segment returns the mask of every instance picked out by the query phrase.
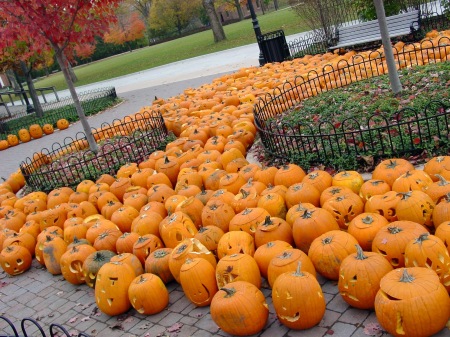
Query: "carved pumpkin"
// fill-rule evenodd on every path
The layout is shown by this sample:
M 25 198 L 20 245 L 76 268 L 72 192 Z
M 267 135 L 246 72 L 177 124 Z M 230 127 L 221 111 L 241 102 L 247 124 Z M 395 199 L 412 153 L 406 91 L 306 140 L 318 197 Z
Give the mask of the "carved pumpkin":
M 415 190 L 410 192 L 400 193 L 401 198 L 398 202 L 396 206 L 396 213 L 399 220 L 407 220 L 415 222 L 425 226 L 428 228 L 433 228 L 432 215 L 435 205 L 434 201 L 424 192 Z
M 406 192 L 410 191 L 417 190 L 425 192 L 433 182 L 430 176 L 422 170 L 409 170 L 396 179 L 392 185 L 392 190 L 398 192 Z
M 61 274 L 61 266 L 60 261 L 62 256 L 67 249 L 67 244 L 63 238 L 55 236 L 56 237 L 47 236 L 43 244 L 43 260 L 46 268 L 51 274 L 56 275 Z
M 44 134 L 48 135 L 53 133 L 54 131 L 54 129 L 52 125 L 50 124 L 44 124 L 42 127 L 42 129 L 44 133 Z
M 113 316 L 121 314 L 129 310 L 131 306 L 128 294 L 129 286 L 136 277 L 136 276 L 129 264 L 121 262 L 108 262 L 101 267 L 97 275 L 95 287 L 95 298 L 98 308 L 107 315 Z
M 8 134 L 6 139 L 8 143 L 8 144 L 10 147 L 15 146 L 19 144 L 19 139 L 16 135 L 12 134 Z
M 339 271 L 340 265 L 344 258 L 351 254 L 356 252 L 356 246 L 358 243 L 356 239 L 346 232 L 337 230 L 333 230 L 321 235 L 312 242 L 308 255 L 318 273 L 327 278 L 333 280 L 338 280 L 339 276 Z
M 0 140 L 0 151 L 3 150 L 5 150 L 10 146 L 8 141 L 6 140 Z
M 110 250 L 116 253 L 117 253 L 116 248 L 116 243 L 119 237 L 123 235 L 123 234 L 119 229 L 115 228 L 108 228 L 101 232 L 96 238 L 93 244 L 93 247 L 97 250 Z
M 282 324 L 291 329 L 308 329 L 318 324 L 322 319 L 325 313 L 325 309 L 326 305 L 324 296 L 320 285 L 315 277 L 306 271 L 301 271 L 301 262 L 297 262 L 297 270 L 283 273 L 275 280 L 272 289 L 272 299 L 274 308 L 278 318 Z
M 194 223 L 188 216 L 181 212 L 178 211 L 165 218 L 161 221 L 159 225 L 159 229 L 162 241 L 166 247 L 174 248 L 175 247 L 184 240 L 188 238 L 193 238 L 198 231 Z
M 391 191 L 391 187 L 388 183 L 383 180 L 379 180 L 372 179 L 365 181 L 362 185 L 359 192 L 359 195 L 365 202 L 375 195 L 381 195 L 389 191 Z
M 287 207 L 290 208 L 300 203 L 309 203 L 315 206 L 319 206 L 320 200 L 320 191 L 313 185 L 309 183 L 305 182 L 297 183 L 291 185 L 287 190 L 285 195 L 285 199 Z
M 65 280 L 72 284 L 76 285 L 85 283 L 85 276 L 83 272 L 83 266 L 84 262 L 89 255 L 96 252 L 95 248 L 88 244 L 79 244 L 81 245 L 74 246 L 69 250 L 68 250 L 62 255 L 60 260 L 61 268 L 61 272 Z
M 199 240 L 203 245 L 217 257 L 217 249 L 220 239 L 224 234 L 224 232 L 219 227 L 215 226 L 211 226 L 201 227 L 197 233 L 194 237 L 195 238 Z
M 396 221 L 388 224 L 380 229 L 373 239 L 372 246 L 372 251 L 379 253 L 386 258 L 391 265 L 395 268 L 404 267 L 405 263 L 404 256 L 406 245 L 412 240 L 416 238 L 420 235 L 427 232 L 427 229 L 419 224 L 411 221 L 404 221 Z
M 20 129 L 18 132 L 18 136 L 20 141 L 25 143 L 30 141 L 31 140 L 31 136 L 28 130 L 26 129 Z
M 69 123 L 68 120 L 64 119 L 59 119 L 56 123 L 57 128 L 61 130 L 64 130 L 68 128 L 69 127 Z
M 255 251 L 255 246 L 254 239 L 251 235 L 246 232 L 242 231 L 231 231 L 224 234 L 219 241 L 217 249 L 217 255 L 219 259 L 223 258 L 225 255 L 229 255 L 239 253 L 244 253 L 253 256 Z
M 148 234 L 153 234 L 160 237 L 159 226 L 163 218 L 160 214 L 154 211 L 149 211 L 142 213 L 137 217 L 133 221 L 131 225 L 131 232 L 134 232 L 141 236 Z
M 381 195 L 375 195 L 370 198 L 365 204 L 364 209 L 365 212 L 373 213 L 377 213 L 383 216 L 390 222 L 397 221 L 398 219 L 396 212 L 396 204 L 401 200 L 401 195 L 394 191 L 389 191 Z
M 128 295 L 130 303 L 137 312 L 143 315 L 152 315 L 160 312 L 166 308 L 169 303 L 169 292 L 160 278 L 156 275 L 150 273 L 146 273 L 136 277 L 131 283 L 128 289 Z
M 218 290 L 216 279 L 215 268 L 206 260 L 202 258 L 196 258 L 192 259 L 187 259 L 181 267 L 180 272 L 180 282 L 183 290 L 187 298 L 195 305 L 201 307 L 210 305 L 211 301 Z
M 32 256 L 30 252 L 25 247 L 17 245 L 11 245 L 3 248 L 0 254 L 0 265 L 5 272 L 12 276 L 20 275 L 31 267 L 32 260 Z
M 441 175 L 445 180 L 450 180 L 450 156 L 438 156 L 432 158 L 427 162 L 424 165 L 423 169 L 431 178 L 435 182 L 439 180 L 437 176 L 437 175 Z
M 169 260 L 169 267 L 172 274 L 177 282 L 180 283 L 180 278 L 179 276 L 181 267 L 185 261 L 189 258 L 203 258 L 206 260 L 215 268 L 217 263 L 214 255 L 198 240 L 194 238 L 189 238 L 182 241 L 175 247 L 171 253 Z
M 227 255 L 220 259 L 217 264 L 216 271 L 216 281 L 219 288 L 221 288 L 229 283 L 237 281 L 246 281 L 254 284 L 257 288 L 261 288 L 261 276 L 258 265 L 253 257 L 247 254 L 236 253 L 238 254 Z
M 355 193 L 345 193 L 329 199 L 322 205 L 322 208 L 330 212 L 335 218 L 340 228 L 346 230 L 351 220 L 364 211 L 364 204 L 360 197 Z
M 446 287 L 447 291 L 450 291 L 450 257 L 447 248 L 442 240 L 438 237 L 428 233 L 424 233 L 414 240 L 412 240 L 405 246 L 405 267 L 425 267 L 434 270 L 439 277 L 441 283 Z
M 143 266 L 147 258 L 152 252 L 156 250 L 164 247 L 163 243 L 160 238 L 155 235 L 151 234 L 146 234 L 146 235 L 139 237 L 137 241 L 134 243 L 132 252 L 140 261 Z
M 110 262 L 119 262 L 127 264 L 131 267 L 135 275 L 136 276 L 140 275 L 144 273 L 144 270 L 142 265 L 140 261 L 134 254 L 128 253 L 123 253 L 116 255 L 112 256 Z
M 259 224 L 264 222 L 266 217 L 271 215 L 264 209 L 259 207 L 253 208 L 248 208 L 236 214 L 231 220 L 229 224 L 229 231 L 243 231 L 249 234 L 254 237 L 257 228 Z
M 29 126 L 29 134 L 30 134 L 32 138 L 37 139 L 42 137 L 43 136 L 43 132 L 42 127 L 38 124 L 33 124 Z
M 118 254 L 125 253 L 133 253 L 133 246 L 138 239 L 139 239 L 140 235 L 134 232 L 125 232 L 117 239 L 116 244 L 116 251 Z
M 450 316 L 450 306 L 449 295 L 434 271 L 421 267 L 414 267 L 410 268 L 402 268 L 396 269 L 388 273 L 381 279 L 380 288 L 375 299 L 375 312 L 380 325 L 388 332 L 396 337 L 405 336 L 417 337 L 434 335 L 444 328 Z M 431 315 L 424 313 L 434 313 Z
M 339 272 L 338 288 L 341 296 L 351 306 L 361 309 L 373 309 L 374 305 L 375 297 L 379 289 L 380 280 L 384 275 L 393 270 L 393 268 L 389 262 L 378 253 L 370 252 L 364 252 L 358 244 L 357 252 L 348 256 L 342 261 Z
M 266 303 L 264 294 L 255 286 L 249 282 L 241 281 L 237 281 L 228 284 L 219 290 L 215 295 L 210 306 L 211 317 L 216 324 L 225 332 L 233 335 L 242 336 L 255 334 L 261 331 L 266 324 L 269 312 L 267 303 Z

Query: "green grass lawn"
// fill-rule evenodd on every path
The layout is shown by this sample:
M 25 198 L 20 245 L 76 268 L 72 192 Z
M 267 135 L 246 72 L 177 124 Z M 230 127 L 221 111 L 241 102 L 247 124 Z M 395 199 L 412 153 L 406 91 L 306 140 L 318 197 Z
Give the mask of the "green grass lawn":
M 75 67 L 75 72 L 79 80 L 75 85 L 80 86 L 117 77 L 189 58 L 220 51 L 256 42 L 255 35 L 251 19 L 247 19 L 224 27 L 227 40 L 214 44 L 212 31 L 210 30 L 167 42 L 144 48 L 78 67 Z M 308 29 L 297 15 L 289 9 L 283 9 L 257 16 L 263 34 L 274 30 L 283 29 L 286 35 L 294 34 Z M 55 86 L 57 90 L 67 89 L 62 73 L 57 73 L 36 82 L 35 87 L 42 87 Z

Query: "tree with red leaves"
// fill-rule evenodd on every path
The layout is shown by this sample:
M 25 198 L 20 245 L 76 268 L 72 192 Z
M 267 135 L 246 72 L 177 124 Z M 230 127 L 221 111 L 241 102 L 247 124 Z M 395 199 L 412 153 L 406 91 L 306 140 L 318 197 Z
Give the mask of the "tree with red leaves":
M 56 59 L 62 70 L 88 141 L 91 151 L 98 152 L 98 148 L 80 102 L 68 70 L 68 62 L 74 58 L 74 49 L 76 45 L 92 43 L 97 35 L 102 36 L 108 29 L 110 23 L 116 21 L 114 10 L 122 0 L 0 0 L 0 40 L 0 50 L 9 47 L 23 40 L 24 35 L 32 38 L 34 42 L 30 47 L 28 52 L 40 53 L 49 48 L 53 49 Z M 30 56 L 25 53 L 20 57 L 25 60 Z

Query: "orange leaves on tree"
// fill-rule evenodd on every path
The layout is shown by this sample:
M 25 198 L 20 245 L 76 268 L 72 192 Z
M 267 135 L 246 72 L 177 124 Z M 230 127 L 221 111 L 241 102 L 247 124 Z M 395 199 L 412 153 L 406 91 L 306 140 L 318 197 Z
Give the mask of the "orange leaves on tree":
M 145 25 L 143 21 L 139 17 L 138 13 L 125 13 L 118 16 L 117 22 L 111 25 L 109 32 L 104 35 L 104 41 L 108 43 L 113 43 L 119 45 L 142 38 L 144 35 L 145 29 Z

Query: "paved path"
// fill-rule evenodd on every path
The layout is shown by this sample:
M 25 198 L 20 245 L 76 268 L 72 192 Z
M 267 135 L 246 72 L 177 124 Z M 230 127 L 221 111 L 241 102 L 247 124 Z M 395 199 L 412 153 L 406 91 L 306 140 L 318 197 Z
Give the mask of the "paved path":
M 5 315 L 20 329 L 20 322 L 23 318 L 30 317 L 39 321 L 47 332 L 51 323 L 59 323 L 75 336 L 79 330 L 91 336 L 112 337 L 130 337 L 135 336 L 154 337 L 158 336 L 183 337 L 230 336 L 218 328 L 211 318 L 208 307 L 197 308 L 188 301 L 179 285 L 174 281 L 168 285 L 170 296 L 169 306 L 159 314 L 148 316 L 141 315 L 132 309 L 122 316 L 110 317 L 96 310 L 93 290 L 86 285 L 74 286 L 67 282 L 60 276 L 53 276 L 43 268 L 34 260 L 32 267 L 29 271 L 13 278 L 2 271 L 0 275 L 0 314 Z M 258 65 L 258 48 L 255 44 L 192 59 L 80 88 L 78 90 L 83 91 L 93 87 L 115 86 L 120 97 L 124 99 L 124 103 L 88 119 L 93 127 L 139 110 L 143 106 L 149 104 L 154 96 L 166 98 L 176 95 L 188 87 L 195 87 L 208 82 L 223 73 L 235 71 L 240 68 Z M 264 329 L 258 336 L 271 337 L 318 337 L 322 336 L 347 337 L 368 337 L 366 328 L 378 322 L 373 311 L 355 309 L 348 306 L 339 295 L 336 282 L 326 280 L 319 275 L 318 279 L 322 287 L 328 308 L 323 319 L 315 328 L 304 331 L 290 330 L 280 324 L 276 317 L 271 300 L 271 290 L 264 281 L 262 290 L 266 297 L 270 308 L 269 320 Z M 18 168 L 20 161 L 35 152 L 56 142 L 60 142 L 67 136 L 72 136 L 81 129 L 80 123 L 74 123 L 68 130 L 47 136 L 38 141 L 32 141 L 7 150 L 0 153 L 0 176 L 5 177 Z M 5 323 L 0 320 L 0 333 L 12 333 L 5 328 Z M 449 330 L 445 329 L 435 336 L 441 337 L 450 336 Z M 31 330 L 27 328 L 28 335 L 35 335 Z M 381 332 L 377 336 L 389 336 Z

